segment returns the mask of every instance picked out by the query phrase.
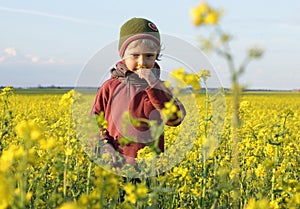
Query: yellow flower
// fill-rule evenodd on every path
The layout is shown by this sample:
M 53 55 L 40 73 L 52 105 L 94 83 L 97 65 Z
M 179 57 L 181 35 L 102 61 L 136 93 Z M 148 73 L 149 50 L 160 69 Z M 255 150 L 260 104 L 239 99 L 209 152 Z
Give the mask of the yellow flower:
M 265 175 L 265 169 L 263 165 L 259 164 L 255 170 L 255 175 L 259 178 L 263 178 Z
M 230 179 L 232 179 L 239 174 L 239 169 L 235 169 L 231 170 L 231 171 L 229 175 Z
M 177 111 L 177 109 L 176 104 L 175 106 L 172 102 L 168 102 L 166 103 L 165 104 L 165 108 L 170 110 L 171 113 L 176 113 Z
M 14 195 L 18 195 L 16 196 L 20 195 L 20 188 L 18 188 L 20 187 L 16 188 L 14 192 L 16 194 Z
M 136 193 L 139 198 L 145 198 L 147 194 L 148 190 L 146 186 L 147 185 L 140 183 L 142 184 L 138 184 L 137 186 Z
M 200 84 L 199 83 L 199 76 L 196 74 L 186 74 L 185 77 L 184 81 L 189 85 L 191 85 L 192 89 L 195 90 L 200 90 L 201 88 Z
M 210 11 L 205 17 L 204 19 L 204 23 L 209 24 L 217 24 L 219 20 L 219 17 L 218 13 L 215 12 L 215 11 Z
M 199 6 L 192 8 L 190 12 L 193 22 L 195 26 L 198 26 L 204 23 L 204 18 L 203 18 L 209 9 L 208 5 L 205 3 L 201 3 Z
M 27 192 L 26 195 L 26 200 L 28 203 L 31 199 L 33 194 L 31 193 L 33 192 Z
M 194 196 L 197 198 L 200 198 L 201 197 L 201 193 L 200 190 L 199 192 L 197 188 L 193 188 L 192 187 L 191 192 L 193 195 Z
M 246 209 L 266 209 L 271 208 L 267 200 L 265 199 L 260 200 L 256 201 L 255 199 L 251 198 L 249 201 L 248 206 L 247 204 Z
M 194 25 L 197 26 L 201 25 L 204 21 L 202 16 L 200 14 L 202 13 L 200 13 L 198 8 L 192 8 L 190 12 Z
M 125 196 L 126 201 L 131 202 L 133 204 L 135 204 L 137 201 L 137 197 L 135 193 L 135 186 L 132 184 L 130 183 L 126 185 L 125 184 L 124 189 L 126 193 L 126 198 Z
M 21 145 L 19 147 L 15 149 L 14 153 L 14 157 L 17 158 L 22 158 L 23 157 L 25 153 L 24 147 L 25 146 Z
M 69 156 L 72 155 L 73 150 L 70 148 L 66 148 L 65 153 L 65 155 Z
M 48 139 L 43 139 L 39 141 L 39 143 L 42 149 L 47 150 L 51 149 L 55 146 L 56 142 L 56 140 L 52 137 Z
M 254 47 L 248 50 L 248 56 L 251 58 L 255 59 L 259 58 L 263 55 L 264 51 L 262 48 L 256 47 Z
M 195 26 L 198 26 L 206 24 L 217 24 L 219 21 L 219 19 L 221 12 L 212 8 L 207 3 L 203 2 L 198 6 L 191 9 L 190 14 L 193 22 Z
M 140 69 L 147 68 L 147 67 L 143 65 L 139 65 L 138 64 L 137 69 Z
M 35 129 L 36 130 L 32 130 L 30 134 L 30 138 L 33 140 L 36 140 L 40 138 L 41 136 L 41 132 L 39 130 Z
M 59 209 L 80 209 L 80 207 L 74 202 L 67 202 L 69 203 L 64 203 L 63 205 L 58 208 Z
M 246 163 L 247 167 L 253 166 L 257 161 L 257 158 L 253 156 L 249 156 L 251 157 L 246 158 Z
M 7 172 L 13 163 L 14 158 L 15 156 L 15 152 L 17 149 L 18 148 L 14 145 L 11 145 L 8 149 L 3 151 L 1 156 L 0 159 L 0 171 L 5 172 Z
M 0 188 L 0 208 L 2 209 L 8 208 L 9 206 L 12 202 L 13 201 L 12 186 L 8 181 L 7 183 L 6 177 L 5 177 L 0 174 L 0 178 L 2 182 L 1 181 Z
M 135 204 L 137 201 L 136 195 L 132 193 L 133 194 L 126 195 L 126 199 L 127 201 L 133 203 L 131 204 Z
M 162 109 L 162 113 L 165 119 L 169 119 L 171 117 L 176 113 L 177 113 L 177 109 L 176 105 L 172 102 L 167 102 L 164 104 L 164 108 Z
M 41 135 L 41 131 L 37 124 L 33 121 L 22 121 L 15 128 L 18 135 L 20 137 L 24 139 L 27 139 L 35 141 L 36 140 L 40 139 L 42 134 Z
M 3 88 L 1 93 L 0 96 L 4 95 L 8 96 L 14 94 L 14 88 L 12 86 L 8 86 L 4 88 Z
M 170 73 L 170 77 L 174 79 L 174 80 L 178 85 L 181 88 L 185 88 L 187 84 L 186 85 L 184 78 L 185 80 L 185 72 L 184 68 L 181 67 L 181 68 L 174 70 Z
M 124 186 L 124 191 L 125 189 L 126 194 L 130 194 L 134 192 L 135 188 L 135 186 L 133 184 L 129 183 Z
M 60 101 L 59 104 L 59 105 L 64 107 L 72 105 L 72 104 L 74 101 L 75 92 L 74 90 L 70 90 L 70 91 L 62 96 Z
M 280 209 L 281 207 L 280 208 L 278 200 L 275 200 L 270 202 L 270 207 L 268 208 L 275 209 Z
M 201 69 L 198 74 L 198 76 L 204 80 L 205 82 L 209 76 L 210 78 L 211 76 L 211 75 L 210 71 L 205 69 Z

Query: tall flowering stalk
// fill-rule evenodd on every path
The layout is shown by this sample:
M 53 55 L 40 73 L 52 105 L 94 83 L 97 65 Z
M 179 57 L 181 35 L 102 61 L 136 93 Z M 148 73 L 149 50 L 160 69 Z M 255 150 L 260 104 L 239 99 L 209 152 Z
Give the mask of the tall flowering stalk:
M 6 86 L 8 87 L 3 88 L 0 93 L 0 105 L 2 104 L 1 110 L 0 111 L 1 115 L 0 122 L 1 126 L 0 127 L 0 154 L 2 151 L 3 147 L 1 144 L 2 139 L 3 139 L 9 134 L 11 129 L 12 129 L 11 124 L 12 119 L 13 115 L 12 114 L 12 109 L 11 111 L 10 106 L 11 100 L 10 102 L 10 97 L 14 95 L 14 88 L 10 86 Z
M 64 168 L 63 177 L 64 175 L 63 184 L 63 196 L 66 197 L 67 195 L 67 189 L 68 179 L 67 179 L 69 164 L 69 159 L 72 154 L 73 151 L 70 145 L 71 133 L 70 134 L 71 130 L 72 113 L 72 109 L 71 109 L 74 98 L 74 94 L 75 92 L 76 91 L 72 90 L 67 93 L 63 95 L 59 103 L 60 106 L 65 110 L 66 110 L 66 117 L 68 117 L 67 130 L 67 136 L 65 154 Z
M 201 38 L 200 40 L 202 43 L 202 49 L 209 51 L 213 51 L 225 59 L 227 63 L 231 75 L 231 79 L 232 87 L 231 85 L 232 99 L 232 120 L 231 118 L 232 133 L 231 137 L 232 143 L 232 177 L 234 186 L 233 199 L 233 205 L 236 209 L 240 205 L 239 201 L 241 201 L 240 197 L 239 182 L 240 182 L 239 175 L 239 168 L 240 164 L 239 159 L 239 151 L 238 146 L 240 139 L 239 134 L 239 130 L 241 122 L 240 120 L 239 113 L 240 99 L 243 89 L 242 85 L 239 83 L 239 79 L 240 75 L 244 73 L 247 66 L 249 62 L 253 59 L 260 58 L 263 54 L 263 50 L 256 47 L 249 50 L 246 57 L 239 67 L 236 67 L 230 47 L 229 42 L 231 39 L 229 35 L 224 32 L 219 24 L 222 13 L 222 11 L 215 9 L 209 5 L 205 2 L 201 2 L 199 5 L 191 9 L 191 15 L 193 22 L 196 27 L 209 26 L 213 27 L 214 33 L 208 38 Z

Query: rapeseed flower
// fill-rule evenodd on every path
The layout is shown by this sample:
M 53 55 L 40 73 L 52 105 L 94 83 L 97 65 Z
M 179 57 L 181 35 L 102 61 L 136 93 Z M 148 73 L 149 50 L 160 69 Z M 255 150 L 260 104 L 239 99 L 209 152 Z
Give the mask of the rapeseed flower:
M 209 6 L 206 2 L 202 2 L 197 6 L 191 9 L 190 12 L 191 17 L 193 22 L 195 26 L 205 25 L 211 25 L 218 24 L 220 18 L 221 12 L 220 10 L 213 9 L 213 8 Z
M 0 209 L 4 209 L 9 208 L 13 201 L 13 188 L 11 183 L 6 180 L 6 177 L 0 174 L 1 181 L 0 188 Z
M 35 141 L 41 138 L 42 133 L 40 127 L 33 121 L 22 121 L 15 128 L 17 133 L 19 137 L 27 140 L 31 140 Z
M 179 88 L 186 88 L 187 86 L 191 86 L 192 89 L 196 91 L 201 89 L 200 80 L 200 76 L 195 73 L 188 73 L 183 69 L 185 68 L 178 68 L 180 69 L 173 70 L 170 75 L 176 82 L 177 83 Z
M 137 197 L 135 193 L 135 185 L 131 184 L 133 183 L 129 183 L 124 186 L 125 193 L 126 191 L 126 195 L 125 197 L 126 201 L 131 202 L 129 203 L 135 204 L 137 201 Z
M 256 169 L 255 170 L 255 175 L 259 178 L 264 178 L 264 177 L 266 174 L 266 170 L 264 166 L 260 164 L 258 164 Z
M 136 190 L 136 195 L 137 193 L 138 198 L 145 198 L 147 196 L 148 190 L 147 186 L 143 183 L 139 183 L 141 184 L 138 184 Z
M 18 147 L 15 145 L 11 145 L 9 148 L 3 151 L 0 157 L 0 171 L 4 173 L 5 173 L 9 170 L 12 165 L 14 161 L 16 150 L 18 150 Z
M 3 95 L 8 96 L 15 94 L 14 93 L 14 88 L 11 86 L 6 86 L 8 87 L 4 87 L 1 92 L 0 95 L 1 96 L 5 96 Z
M 258 200 L 258 201 L 252 198 L 249 201 L 249 202 L 245 209 L 267 209 L 271 208 L 268 201 L 266 199 Z
M 79 207 L 77 203 L 73 202 L 68 202 L 66 203 L 65 203 L 57 209 L 81 209 L 80 205 Z

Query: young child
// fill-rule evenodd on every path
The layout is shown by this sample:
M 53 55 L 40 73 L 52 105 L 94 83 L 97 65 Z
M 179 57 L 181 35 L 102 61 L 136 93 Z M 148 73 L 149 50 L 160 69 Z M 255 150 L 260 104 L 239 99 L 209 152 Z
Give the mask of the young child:
M 92 114 L 100 115 L 102 111 L 107 122 L 107 128 L 101 130 L 101 139 L 108 141 L 103 147 L 103 152 L 108 153 L 111 157 L 113 162 L 116 162 L 115 153 L 119 152 L 124 159 L 125 163 L 134 164 L 138 151 L 148 145 L 152 146 L 156 143 L 160 152 L 164 152 L 164 136 L 163 131 L 160 135 L 159 139 L 153 139 L 150 129 L 148 121 L 156 120 L 158 125 L 163 122 L 161 110 L 165 107 L 165 103 L 169 102 L 177 107 L 177 110 L 181 113 L 176 112 L 168 118 L 166 125 L 172 126 L 176 126 L 180 124 L 184 118 L 186 113 L 184 108 L 180 101 L 172 95 L 170 89 L 166 88 L 163 81 L 160 78 L 160 68 L 156 61 L 159 57 L 161 48 L 160 35 L 158 30 L 154 23 L 144 18 L 132 18 L 122 25 L 120 30 L 119 49 L 120 60 L 111 71 L 111 78 L 104 82 L 102 86 L 100 87 L 96 96 L 92 110 Z M 128 139 L 130 142 L 126 144 L 119 143 L 122 138 Z M 139 121 L 138 124 L 135 119 Z

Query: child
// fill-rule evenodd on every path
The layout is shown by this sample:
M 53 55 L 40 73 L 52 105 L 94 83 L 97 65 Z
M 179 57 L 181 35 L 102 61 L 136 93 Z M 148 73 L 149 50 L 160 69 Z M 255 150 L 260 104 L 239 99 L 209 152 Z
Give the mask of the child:
M 186 113 L 184 108 L 180 101 L 174 97 L 169 89 L 165 87 L 164 83 L 160 78 L 160 68 L 156 61 L 159 57 L 161 48 L 160 35 L 158 30 L 154 23 L 144 18 L 132 18 L 122 25 L 120 30 L 119 49 L 120 60 L 111 71 L 111 78 L 104 82 L 104 84 L 100 87 L 96 96 L 92 110 L 92 114 L 100 115 L 102 111 L 107 122 L 107 128 L 101 130 L 101 139 L 108 142 L 102 147 L 103 151 L 111 156 L 113 162 L 116 162 L 116 151 L 124 158 L 125 163 L 134 164 L 138 151 L 147 145 L 152 146 L 157 143 L 159 152 L 164 152 L 164 136 L 163 131 L 160 135 L 159 139 L 153 139 L 150 129 L 148 121 L 156 120 L 159 125 L 163 122 L 161 110 L 165 107 L 165 103 L 170 102 L 177 107 L 178 112 L 170 116 L 165 124 L 171 126 L 176 126 L 180 124 L 184 118 Z M 131 140 L 126 144 L 119 143 L 122 138 Z M 138 124 L 135 120 L 139 120 Z M 126 112 L 128 117 L 126 118 Z

